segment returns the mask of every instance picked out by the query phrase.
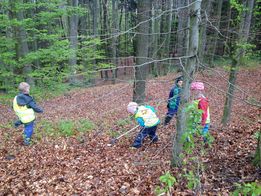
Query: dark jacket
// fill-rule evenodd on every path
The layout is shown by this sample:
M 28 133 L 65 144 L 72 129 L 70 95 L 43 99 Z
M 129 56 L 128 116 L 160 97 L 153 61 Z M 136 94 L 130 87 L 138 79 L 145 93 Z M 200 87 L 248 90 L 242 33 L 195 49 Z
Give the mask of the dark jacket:
M 28 108 L 32 108 L 35 112 L 40 113 L 44 112 L 43 111 L 43 109 L 37 105 L 31 96 L 27 94 L 19 93 L 17 96 L 17 104 L 21 106 L 25 106 L 25 104 Z
M 169 94 L 168 104 L 168 108 L 174 109 L 176 112 L 179 106 L 180 100 L 180 98 L 181 88 L 176 85 L 171 89 L 171 90 Z

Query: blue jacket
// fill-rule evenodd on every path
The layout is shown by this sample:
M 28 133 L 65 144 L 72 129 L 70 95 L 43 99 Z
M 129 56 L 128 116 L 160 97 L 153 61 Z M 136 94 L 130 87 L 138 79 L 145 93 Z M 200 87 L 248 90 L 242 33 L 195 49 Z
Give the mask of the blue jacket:
M 180 103 L 180 96 L 181 88 L 179 86 L 175 85 L 171 90 L 169 94 L 168 104 L 168 108 L 177 110 Z
M 21 106 L 25 106 L 25 104 L 28 108 L 32 108 L 35 112 L 40 113 L 44 112 L 43 111 L 43 109 L 36 104 L 33 98 L 32 96 L 31 98 L 31 96 L 27 94 L 19 93 L 17 96 L 17 104 Z

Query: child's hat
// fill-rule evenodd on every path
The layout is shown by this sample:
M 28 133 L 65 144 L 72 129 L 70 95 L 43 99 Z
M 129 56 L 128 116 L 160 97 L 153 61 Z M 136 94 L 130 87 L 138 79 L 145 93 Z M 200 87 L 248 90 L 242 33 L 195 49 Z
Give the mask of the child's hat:
M 132 114 L 134 114 L 137 109 L 138 105 L 136 102 L 130 102 L 127 107 L 127 111 Z
M 203 82 L 192 82 L 191 85 L 191 90 L 204 90 L 204 86 Z
M 176 85 L 179 81 L 183 81 L 184 79 L 184 77 L 183 76 L 179 76 L 179 77 L 175 79 L 175 81 Z

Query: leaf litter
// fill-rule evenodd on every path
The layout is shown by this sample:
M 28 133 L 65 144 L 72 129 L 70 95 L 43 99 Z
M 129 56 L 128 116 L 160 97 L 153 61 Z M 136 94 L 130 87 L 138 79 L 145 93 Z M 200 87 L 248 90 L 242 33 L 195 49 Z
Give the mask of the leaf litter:
M 168 127 L 159 126 L 157 131 L 160 139 L 158 143 L 152 144 L 146 139 L 141 149 L 131 149 L 130 147 L 136 134 L 137 130 L 123 137 L 114 145 L 108 145 L 113 137 L 111 131 L 121 134 L 137 125 L 132 121 L 119 125 L 119 120 L 129 119 L 125 106 L 132 100 L 132 85 L 128 83 L 120 83 L 113 85 L 106 85 L 90 88 L 77 90 L 66 93 L 67 96 L 62 96 L 40 103 L 45 111 L 43 115 L 38 115 L 37 121 L 46 121 L 57 122 L 62 119 L 69 119 L 74 121 L 80 119 L 88 119 L 96 124 L 95 130 L 84 134 L 81 141 L 75 136 L 71 137 L 43 138 L 29 147 L 22 146 L 22 126 L 18 130 L 11 127 L 11 122 L 16 118 L 10 106 L 0 105 L 1 114 L 0 119 L 1 126 L 0 131 L 1 138 L 0 143 L 0 195 L 39 194 L 82 195 L 154 195 L 154 190 L 159 183 L 159 177 L 169 170 L 179 180 L 174 189 L 176 195 L 190 195 L 194 193 L 185 187 L 185 182 L 180 176 L 182 168 L 170 168 L 170 162 L 173 137 L 175 133 L 175 118 Z M 260 181 L 261 174 L 260 169 L 254 167 L 251 162 L 256 148 L 257 142 L 253 135 L 261 128 L 260 118 L 261 112 L 260 108 L 246 104 L 242 99 L 261 101 L 261 70 L 244 69 L 240 71 L 237 81 L 240 88 L 236 90 L 233 105 L 230 126 L 222 127 L 220 123 L 222 115 L 225 96 L 222 90 L 226 92 L 228 73 L 218 67 L 215 71 L 219 72 L 223 77 L 213 72 L 206 72 L 198 75 L 196 79 L 206 82 L 206 94 L 210 101 L 211 121 L 210 131 L 215 140 L 212 146 L 202 158 L 205 169 L 201 175 L 202 190 L 205 195 L 227 194 L 233 190 L 233 183 Z M 146 102 L 156 108 L 159 116 L 163 119 L 166 111 L 166 102 L 169 91 L 177 74 L 168 74 L 170 75 L 147 81 Z

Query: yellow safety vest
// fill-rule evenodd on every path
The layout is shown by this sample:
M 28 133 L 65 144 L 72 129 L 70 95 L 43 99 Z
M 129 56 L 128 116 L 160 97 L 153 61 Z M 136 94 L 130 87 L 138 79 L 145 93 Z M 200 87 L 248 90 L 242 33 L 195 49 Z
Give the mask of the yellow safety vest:
M 34 119 L 35 121 L 35 114 L 33 109 L 32 108 L 28 108 L 25 104 L 25 106 L 19 106 L 17 103 L 17 96 L 16 96 L 13 101 L 13 108 L 20 121 L 23 123 L 28 123 L 33 121 Z
M 150 109 L 143 106 L 139 106 L 138 109 L 137 113 L 135 114 L 135 118 L 139 118 L 139 117 L 143 118 L 145 127 L 152 127 L 158 124 L 159 120 L 159 119 L 154 112 Z

